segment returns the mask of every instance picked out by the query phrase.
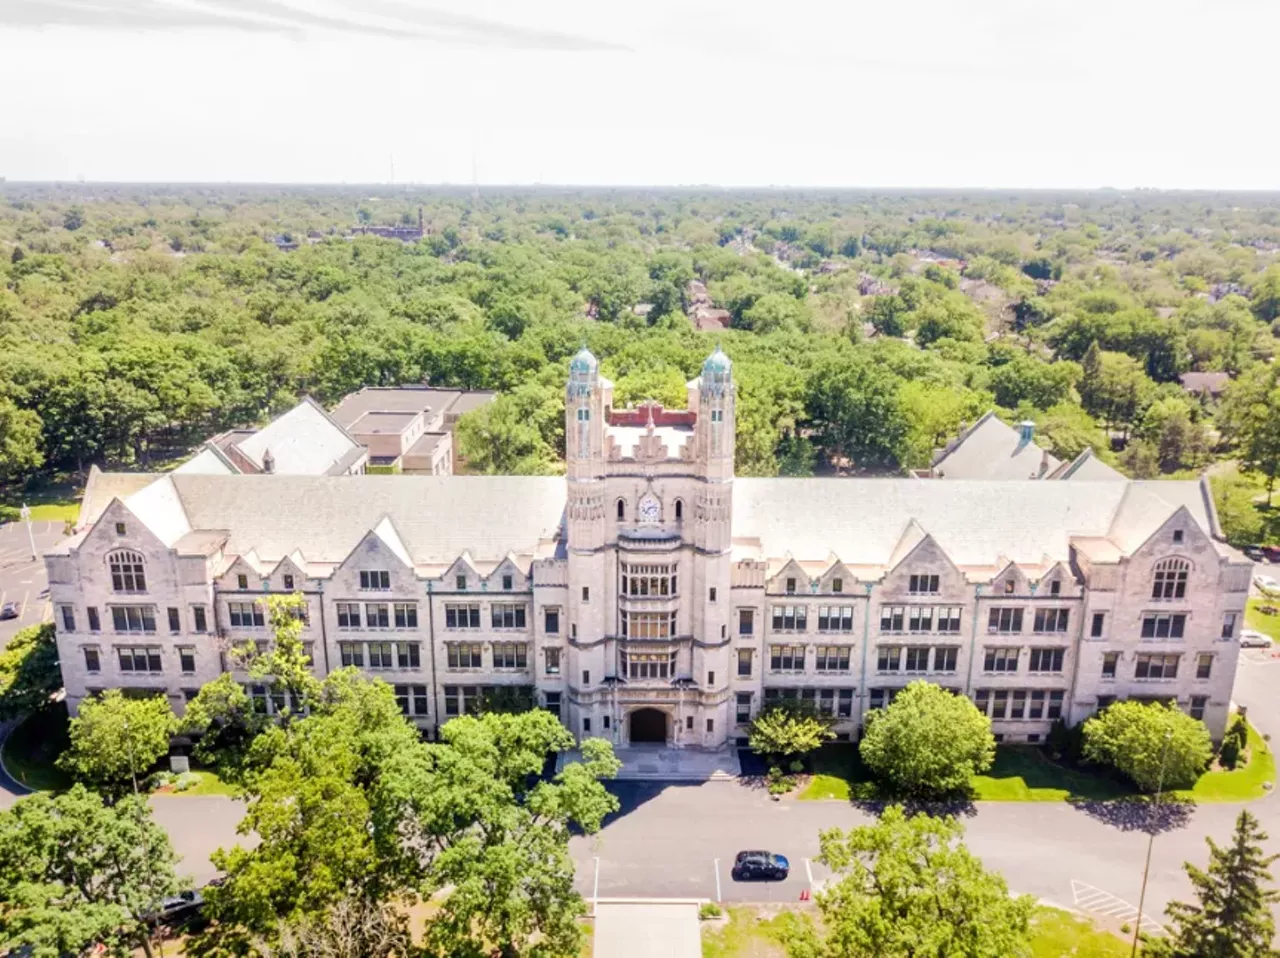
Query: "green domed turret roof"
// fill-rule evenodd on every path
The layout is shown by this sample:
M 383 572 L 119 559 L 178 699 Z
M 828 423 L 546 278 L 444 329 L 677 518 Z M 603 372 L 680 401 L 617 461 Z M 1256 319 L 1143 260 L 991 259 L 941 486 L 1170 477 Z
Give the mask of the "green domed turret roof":
M 584 345 L 571 361 L 570 368 L 570 373 L 594 373 L 598 367 L 598 361 L 586 346 Z
M 718 374 L 722 375 L 730 372 L 732 368 L 732 362 L 718 345 L 715 350 L 704 362 L 702 368 L 703 374 Z

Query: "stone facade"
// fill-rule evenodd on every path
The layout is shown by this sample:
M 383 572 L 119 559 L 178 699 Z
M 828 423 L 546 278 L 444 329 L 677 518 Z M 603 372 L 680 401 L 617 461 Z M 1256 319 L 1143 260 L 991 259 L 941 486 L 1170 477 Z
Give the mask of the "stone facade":
M 1116 697 L 1168 698 L 1205 720 L 1216 739 L 1226 724 L 1251 565 L 1220 540 L 1211 501 L 1201 483 L 737 479 L 734 474 L 735 387 L 729 360 L 717 349 L 688 388 L 688 409 L 613 409 L 611 386 L 585 349 L 574 359 L 566 392 L 566 477 L 164 476 L 83 516 L 78 533 L 46 558 L 69 705 L 74 713 L 85 696 L 110 686 L 160 691 L 181 711 L 185 699 L 231 664 L 226 652 L 245 641 L 270 642 L 262 594 L 300 591 L 308 602 L 305 632 L 318 676 L 351 664 L 394 685 L 403 707 L 425 731 L 495 695 L 516 694 L 555 711 L 575 734 L 709 749 L 743 737 L 748 720 L 773 698 L 797 696 L 834 715 L 840 735 L 854 738 L 866 713 L 921 676 L 976 700 L 1005 741 L 1041 741 L 1058 715 L 1075 723 Z

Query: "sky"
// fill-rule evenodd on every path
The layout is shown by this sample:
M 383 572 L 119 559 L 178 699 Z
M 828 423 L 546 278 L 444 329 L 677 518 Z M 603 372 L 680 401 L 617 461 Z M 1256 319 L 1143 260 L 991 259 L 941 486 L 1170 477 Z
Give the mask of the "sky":
M 1275 122 L 1274 38 L 1280 35 L 1280 2 L 1265 0 L 468 0 L 0 0 L 0 54 L 7 90 L 0 112 L 0 176 L 14 180 L 327 182 L 634 185 L 1280 189 L 1280 125 Z

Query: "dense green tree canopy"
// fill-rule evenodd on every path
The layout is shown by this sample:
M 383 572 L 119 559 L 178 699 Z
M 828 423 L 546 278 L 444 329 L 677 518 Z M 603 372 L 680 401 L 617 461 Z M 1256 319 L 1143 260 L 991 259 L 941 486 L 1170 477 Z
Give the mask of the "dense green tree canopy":
M 1192 718 L 1174 704 L 1150 703 L 1129 700 L 1114 703 L 1085 721 L 1083 755 L 1090 761 L 1110 765 L 1128 777 L 1143 791 L 1154 792 L 1157 788 L 1174 789 L 1191 787 L 1208 766 L 1213 754 L 1209 733 L 1203 722 Z

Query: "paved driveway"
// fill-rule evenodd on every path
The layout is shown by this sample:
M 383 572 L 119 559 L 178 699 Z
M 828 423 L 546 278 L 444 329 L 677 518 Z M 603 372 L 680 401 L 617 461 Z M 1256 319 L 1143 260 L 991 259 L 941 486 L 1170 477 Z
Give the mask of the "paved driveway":
M 18 619 L 0 621 L 0 649 L 19 629 L 50 619 L 52 614 L 47 598 L 47 577 L 42 554 L 62 538 L 64 523 L 60 521 L 35 521 L 31 523 L 31 536 L 29 537 L 26 523 L 20 521 L 0 524 L 0 605 L 12 600 L 18 604 L 20 612 Z M 31 538 L 35 538 L 36 558 L 32 559 Z

